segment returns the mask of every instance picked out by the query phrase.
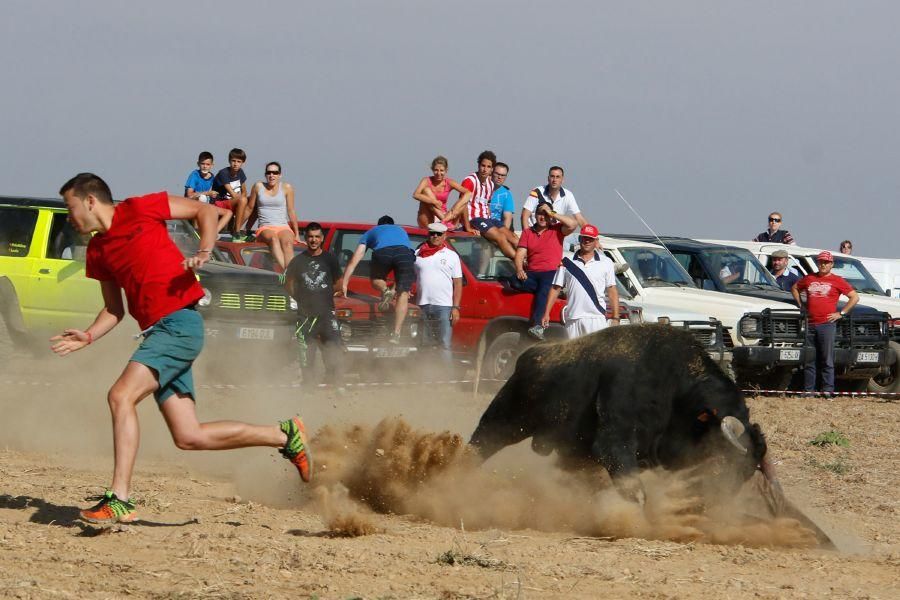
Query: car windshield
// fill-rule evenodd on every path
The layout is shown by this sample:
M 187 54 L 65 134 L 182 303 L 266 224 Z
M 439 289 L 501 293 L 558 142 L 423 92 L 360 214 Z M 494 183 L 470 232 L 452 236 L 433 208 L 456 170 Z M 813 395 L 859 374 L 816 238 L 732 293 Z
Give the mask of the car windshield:
M 643 286 L 652 287 L 675 286 L 680 287 L 684 286 L 695 287 L 689 275 L 677 261 L 663 248 L 639 247 L 636 248 L 619 248 L 621 253 L 635 275 Z
M 768 289 L 781 290 L 771 275 L 748 250 L 740 248 L 708 248 L 701 251 L 702 258 L 709 272 L 719 278 L 726 288 L 754 287 Z
M 189 221 L 182 220 L 167 221 L 167 227 L 170 237 L 185 258 L 194 256 L 200 248 L 200 242 L 199 235 Z M 211 253 L 211 260 L 223 262 L 231 262 L 223 257 L 220 250 L 214 247 Z
M 885 295 L 884 291 L 878 283 L 861 262 L 855 259 L 836 256 L 834 259 L 834 265 L 832 269 L 832 273 L 841 277 L 848 281 L 854 288 L 857 292 L 870 294 Z
M 450 242 L 468 268 L 478 280 L 495 280 L 501 277 L 515 275 L 515 268 L 513 262 L 508 258 L 493 244 L 479 236 L 460 236 L 450 238 Z

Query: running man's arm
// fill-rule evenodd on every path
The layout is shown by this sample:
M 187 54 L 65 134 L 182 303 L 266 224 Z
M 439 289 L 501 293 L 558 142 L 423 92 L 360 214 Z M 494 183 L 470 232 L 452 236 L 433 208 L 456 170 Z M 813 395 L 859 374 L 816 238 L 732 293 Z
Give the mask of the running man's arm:
M 175 220 L 181 219 L 197 221 L 200 235 L 200 243 L 198 252 L 195 256 L 186 258 L 183 264 L 185 269 L 191 269 L 200 267 L 210 259 L 218 234 L 218 212 L 213 205 L 192 201 L 187 198 L 169 195 L 170 219 Z
M 357 248 L 348 264 L 342 279 L 341 288 L 341 292 L 343 296 L 346 296 L 350 279 L 358 264 L 362 259 L 368 247 L 364 244 L 360 244 Z
M 62 334 L 52 337 L 50 341 L 55 343 L 51 347 L 52 351 L 61 356 L 77 351 L 99 339 L 115 327 L 124 317 L 125 312 L 120 287 L 113 281 L 100 281 L 101 290 L 104 301 L 104 306 L 98 314 L 94 321 L 86 330 L 66 329 Z

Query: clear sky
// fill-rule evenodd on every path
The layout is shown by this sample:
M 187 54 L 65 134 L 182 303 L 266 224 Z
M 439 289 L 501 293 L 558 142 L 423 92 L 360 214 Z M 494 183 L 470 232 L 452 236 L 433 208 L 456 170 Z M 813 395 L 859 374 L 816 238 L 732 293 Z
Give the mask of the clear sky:
M 899 257 L 897 196 L 900 189 L 900 80 L 898 76 L 900 4 L 888 1 L 742 2 L 471 1 L 378 0 L 310 2 L 158 1 L 153 2 L 4 0 L 0 34 L 3 60 L 1 194 L 53 195 L 72 174 L 89 169 L 108 180 L 117 198 L 165 189 L 178 194 L 201 149 L 214 152 L 217 168 L 226 166 L 228 149 L 238 145 L 250 155 L 245 169 L 251 180 L 261 179 L 265 161 L 278 160 L 299 192 L 299 218 L 373 221 L 387 212 L 401 222 L 413 223 L 416 206 L 410 194 L 436 154 L 448 156 L 451 176 L 459 180 L 474 169 L 476 154 L 489 147 L 511 166 L 509 182 L 520 208 L 528 189 L 545 182 L 547 167 L 560 163 L 585 215 L 605 232 L 643 232 L 643 226 L 614 193 L 618 188 L 658 233 L 748 240 L 764 229 L 769 211 L 780 210 L 799 244 L 836 249 L 840 239 L 851 238 L 859 255 Z

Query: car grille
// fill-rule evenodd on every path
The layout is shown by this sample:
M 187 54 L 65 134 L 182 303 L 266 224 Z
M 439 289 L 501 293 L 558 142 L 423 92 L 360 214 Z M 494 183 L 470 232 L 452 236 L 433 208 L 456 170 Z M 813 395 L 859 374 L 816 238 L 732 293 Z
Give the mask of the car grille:
M 263 311 L 283 312 L 288 310 L 288 300 L 285 295 L 277 294 L 267 295 L 259 294 L 222 293 L 218 298 L 216 306 L 223 309 L 240 310 Z
M 762 327 L 764 337 L 771 337 L 775 339 L 797 339 L 801 337 L 801 332 L 802 328 L 800 319 L 796 318 L 780 318 L 776 317 L 769 320 L 763 320 Z
M 359 320 L 350 320 L 345 322 L 349 324 L 351 334 L 349 340 L 356 343 L 367 343 L 374 340 L 378 340 L 387 339 L 392 329 L 392 321 L 381 317 L 373 319 Z M 401 338 L 411 337 L 411 328 L 414 324 L 418 326 L 417 319 L 407 318 L 401 331 Z
M 723 340 L 725 348 L 734 348 L 734 343 L 731 334 L 728 330 L 723 328 Z

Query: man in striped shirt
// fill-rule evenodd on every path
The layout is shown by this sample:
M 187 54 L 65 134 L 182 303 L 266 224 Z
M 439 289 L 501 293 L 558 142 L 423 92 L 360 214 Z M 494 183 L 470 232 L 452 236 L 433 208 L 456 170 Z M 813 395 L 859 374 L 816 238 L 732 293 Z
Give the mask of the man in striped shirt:
M 471 192 L 471 196 L 467 203 L 462 194 L 448 216 L 448 219 L 462 214 L 464 227 L 466 231 L 479 234 L 499 248 L 510 260 L 515 258 L 515 248 L 502 230 L 503 223 L 492 219 L 490 201 L 496 187 L 491 177 L 496 161 L 496 154 L 488 149 L 478 155 L 478 170 L 466 177 L 461 183 L 462 187 Z

